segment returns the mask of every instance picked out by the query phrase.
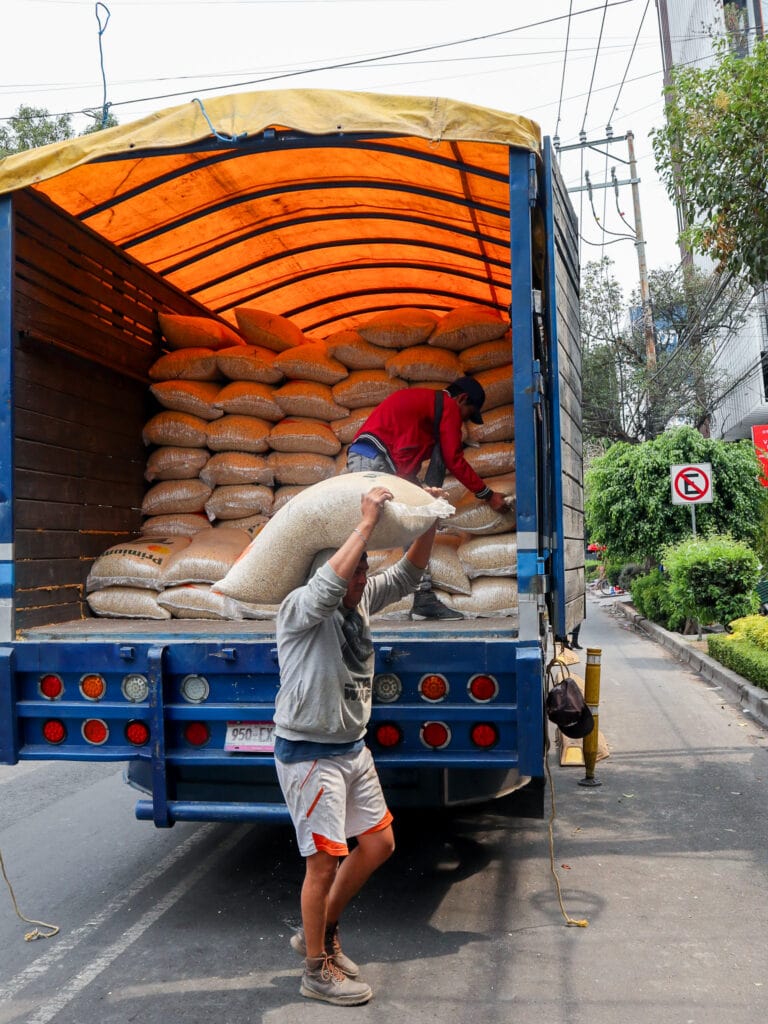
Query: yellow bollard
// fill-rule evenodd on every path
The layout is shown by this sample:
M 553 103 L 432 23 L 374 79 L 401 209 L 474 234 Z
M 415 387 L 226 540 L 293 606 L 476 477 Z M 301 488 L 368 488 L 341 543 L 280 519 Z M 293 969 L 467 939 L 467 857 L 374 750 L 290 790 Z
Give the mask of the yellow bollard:
M 601 786 L 601 782 L 595 778 L 595 767 L 598 747 L 600 679 L 601 667 L 601 648 L 588 648 L 586 654 L 585 685 L 585 701 L 592 713 L 594 720 L 594 727 L 591 733 L 583 738 L 583 750 L 585 766 L 585 778 L 579 781 L 579 785 L 591 787 Z

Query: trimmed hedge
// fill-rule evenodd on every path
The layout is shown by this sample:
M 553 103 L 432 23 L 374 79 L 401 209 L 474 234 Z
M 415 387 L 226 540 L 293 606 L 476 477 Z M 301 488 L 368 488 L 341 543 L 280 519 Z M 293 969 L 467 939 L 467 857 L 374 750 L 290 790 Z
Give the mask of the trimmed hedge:
M 713 634 L 707 637 L 708 654 L 727 668 L 735 672 L 756 686 L 768 690 L 768 651 L 753 642 L 744 634 L 736 632 L 732 635 L 724 634 Z

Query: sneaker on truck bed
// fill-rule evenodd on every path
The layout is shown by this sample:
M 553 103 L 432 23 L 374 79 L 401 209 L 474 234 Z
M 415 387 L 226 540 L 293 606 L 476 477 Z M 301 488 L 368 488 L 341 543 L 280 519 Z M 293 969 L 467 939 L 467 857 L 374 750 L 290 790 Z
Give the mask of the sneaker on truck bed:
M 437 598 L 430 590 L 426 592 L 417 592 L 414 596 L 414 600 L 410 619 L 460 620 L 464 618 L 463 613 L 450 608 Z
M 325 954 L 319 957 L 305 959 L 305 969 L 301 981 L 300 994 L 305 997 L 322 1001 L 335 1005 L 346 1006 L 360 1005 L 369 1001 L 373 995 L 372 990 L 367 983 L 349 978 L 338 968 L 331 957 Z

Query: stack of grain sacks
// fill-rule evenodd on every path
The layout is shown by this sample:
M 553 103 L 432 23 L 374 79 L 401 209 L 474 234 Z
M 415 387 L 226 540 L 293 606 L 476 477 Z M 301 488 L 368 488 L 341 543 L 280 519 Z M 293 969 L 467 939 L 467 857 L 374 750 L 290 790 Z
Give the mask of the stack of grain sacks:
M 287 318 L 245 306 L 235 310 L 239 332 L 209 318 L 158 314 L 168 351 L 150 368 L 151 392 L 161 409 L 146 423 L 142 437 L 150 449 L 145 476 L 150 485 L 142 506 L 144 520 L 140 537 L 112 547 L 94 562 L 87 584 L 89 606 L 96 615 L 145 618 L 192 617 L 215 618 L 269 617 L 275 606 L 252 606 L 212 591 L 270 517 L 305 488 L 342 473 L 348 445 L 374 407 L 393 392 L 413 385 L 440 389 L 464 373 L 475 376 L 487 392 L 482 425 L 468 424 L 466 459 L 493 489 L 514 495 L 514 437 L 509 327 L 498 314 L 483 307 L 462 306 L 441 317 L 420 309 L 398 308 L 321 340 L 312 340 Z M 458 512 L 438 539 L 431 568 L 436 590 L 445 602 L 472 616 L 516 613 L 514 515 L 496 514 L 449 476 L 445 487 Z M 381 569 L 398 557 L 400 551 L 370 552 L 372 569 Z M 389 614 L 407 614 L 405 607 Z

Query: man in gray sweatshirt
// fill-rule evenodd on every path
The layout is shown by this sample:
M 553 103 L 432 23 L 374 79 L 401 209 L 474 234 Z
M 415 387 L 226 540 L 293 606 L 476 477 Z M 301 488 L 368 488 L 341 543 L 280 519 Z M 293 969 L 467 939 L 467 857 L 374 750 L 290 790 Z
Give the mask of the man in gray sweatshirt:
M 342 911 L 375 870 L 394 852 L 392 821 L 364 735 L 370 717 L 374 658 L 369 616 L 416 590 L 429 559 L 437 523 L 415 540 L 399 563 L 368 580 L 366 546 L 386 502 L 394 497 L 386 487 L 376 487 L 361 498 L 361 520 L 339 550 L 323 552 L 316 558 L 308 582 L 290 593 L 280 605 L 276 625 L 280 678 L 275 715 L 275 755 L 278 778 L 295 827 L 306 870 L 301 895 L 302 927 L 291 939 L 291 946 L 305 958 L 300 994 L 340 1006 L 366 1003 L 373 995 L 370 986 L 358 978 L 359 968 L 341 949 L 337 924 Z M 346 842 L 351 836 L 358 840 L 350 853 Z

